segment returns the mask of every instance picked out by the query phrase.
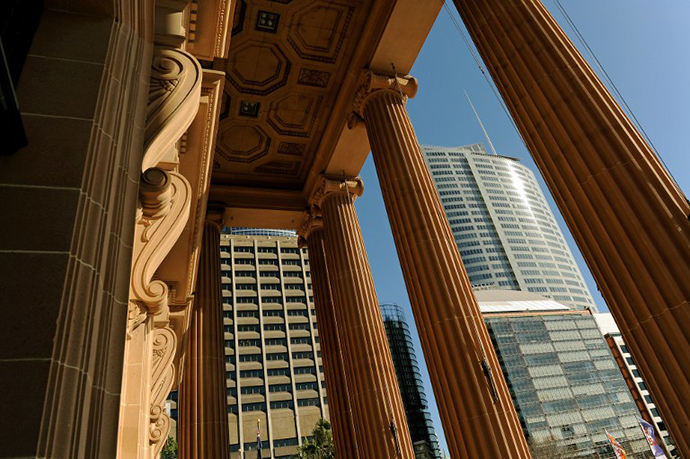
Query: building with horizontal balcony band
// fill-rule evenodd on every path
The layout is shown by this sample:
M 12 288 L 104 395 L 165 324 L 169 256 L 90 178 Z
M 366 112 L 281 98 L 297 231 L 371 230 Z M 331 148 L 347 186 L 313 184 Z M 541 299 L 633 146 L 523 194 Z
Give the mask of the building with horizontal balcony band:
M 231 458 L 255 458 L 257 446 L 257 419 L 261 424 L 262 458 L 286 459 L 294 456 L 306 437 L 310 437 L 318 419 L 329 417 L 319 337 L 314 307 L 309 261 L 306 249 L 297 247 L 297 234 L 274 236 L 263 230 L 231 230 L 220 236 L 220 251 L 227 394 L 227 409 L 230 429 L 229 436 Z
M 481 143 L 457 147 L 421 146 L 424 155 L 473 288 L 522 290 L 545 296 L 572 307 L 596 309 L 594 301 L 532 170 L 522 164 L 515 158 L 488 154 Z
M 431 418 L 427 401 L 412 339 L 402 308 L 397 304 L 383 303 L 380 307 L 397 379 L 401 394 L 416 459 L 442 459 L 439 443 Z

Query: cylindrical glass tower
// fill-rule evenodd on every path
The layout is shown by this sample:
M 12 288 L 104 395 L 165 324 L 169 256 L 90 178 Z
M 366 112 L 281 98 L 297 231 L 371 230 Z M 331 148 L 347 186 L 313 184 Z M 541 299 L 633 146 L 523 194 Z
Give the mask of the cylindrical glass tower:
M 487 154 L 481 143 L 458 147 L 421 146 L 472 285 L 476 289 L 499 289 L 527 291 L 543 295 L 577 309 L 590 308 L 596 311 L 595 303 L 532 170 L 521 164 L 517 158 Z

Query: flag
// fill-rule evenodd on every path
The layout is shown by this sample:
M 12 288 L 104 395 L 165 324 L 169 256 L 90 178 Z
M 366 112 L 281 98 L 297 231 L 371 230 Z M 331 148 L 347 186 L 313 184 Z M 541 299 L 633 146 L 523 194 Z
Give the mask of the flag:
M 656 439 L 654 427 L 652 425 L 640 418 L 637 419 L 650 446 L 650 448 L 655 458 L 667 459 L 667 457 Z
M 261 459 L 262 457 L 262 442 L 260 434 L 260 420 L 257 420 L 257 459 Z
M 618 443 L 616 439 L 605 430 L 605 434 L 607 438 L 613 449 L 617 459 L 627 459 L 627 456 L 625 451 L 622 446 Z

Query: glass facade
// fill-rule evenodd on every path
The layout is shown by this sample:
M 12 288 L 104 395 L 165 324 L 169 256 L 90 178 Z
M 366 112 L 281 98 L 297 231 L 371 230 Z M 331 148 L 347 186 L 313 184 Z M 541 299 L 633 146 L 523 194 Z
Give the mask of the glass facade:
M 653 457 L 637 422 L 640 414 L 622 375 L 592 316 L 588 313 L 566 311 L 532 314 L 527 312 L 483 314 L 526 436 L 531 443 L 538 445 L 554 441 L 558 446 L 575 453 L 576 457 L 616 459 L 605 438 L 604 430 L 608 431 L 623 445 L 630 456 L 637 458 Z
M 475 289 L 482 288 L 520 290 L 539 294 L 579 309 L 588 307 L 596 310 L 595 304 L 572 255 L 532 171 L 513 158 L 487 154 L 481 143 L 459 147 L 421 146 L 472 285 Z
M 630 384 L 634 384 L 641 398 L 640 403 L 642 403 L 656 429 L 657 440 L 662 440 L 671 457 L 678 457 L 677 449 L 674 441 L 669 432 L 658 408 L 653 399 L 652 395 L 649 391 L 631 353 L 626 345 L 613 317 L 610 313 L 600 313 L 594 315 L 595 320 L 599 328 L 607 340 L 610 350 L 611 348 L 615 356 L 619 356 L 618 362 L 620 367 L 622 365 L 621 371 L 626 375 Z
M 424 392 L 422 380 L 416 357 L 410 332 L 401 307 L 394 304 L 382 304 L 380 306 L 387 337 L 407 419 L 416 459 L 442 459 L 438 441 L 428 409 L 428 403 Z

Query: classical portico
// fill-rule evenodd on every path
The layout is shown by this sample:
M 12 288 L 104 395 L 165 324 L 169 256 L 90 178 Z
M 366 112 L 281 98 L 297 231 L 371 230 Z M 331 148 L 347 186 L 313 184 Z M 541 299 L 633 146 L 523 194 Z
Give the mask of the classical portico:
M 4 368 L 33 374 L 38 382 L 26 389 L 10 380 L 3 396 L 8 407 L 27 390 L 36 402 L 23 424 L 0 429 L 18 438 L 5 456 L 157 458 L 171 428 L 163 405 L 171 390 L 180 390 L 178 434 L 181 459 L 230 458 L 225 392 L 218 241 L 221 226 L 295 229 L 311 254 L 314 293 L 337 455 L 343 458 L 413 458 L 412 448 L 354 202 L 365 190 L 358 172 L 371 150 L 450 452 L 454 458 L 530 458 L 508 389 L 405 107 L 423 84 L 408 74 L 443 4 L 439 1 L 397 0 L 207 0 L 118 0 L 111 2 L 49 0 L 23 78 L 19 87 L 19 105 L 33 109 L 24 117 L 30 142 L 48 151 L 71 135 L 73 148 L 83 150 L 82 176 L 47 180 L 20 172 L 22 155 L 36 155 L 32 147 L 16 152 L 18 183 L 11 183 L 12 193 L 68 209 L 56 214 L 56 245 L 28 245 L 7 237 L 2 248 L 18 267 L 36 252 L 61 275 L 46 302 L 53 306 L 45 343 L 30 349 L 10 331 Z M 690 342 L 687 337 L 690 266 L 689 203 L 539 0 L 459 0 L 455 3 L 586 258 L 681 450 L 690 455 Z M 76 108 L 58 94 L 33 100 L 40 84 L 73 90 L 83 99 Z M 57 39 L 69 28 L 79 39 L 81 56 Z M 26 222 L 26 218 L 10 207 L 7 222 Z M 39 332 L 23 322 L 21 337 Z M 75 77 L 66 84 L 57 78 L 65 73 Z

